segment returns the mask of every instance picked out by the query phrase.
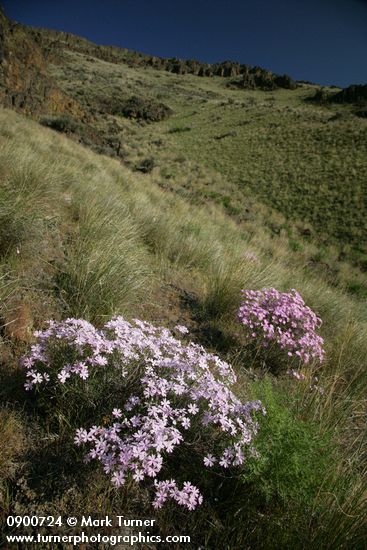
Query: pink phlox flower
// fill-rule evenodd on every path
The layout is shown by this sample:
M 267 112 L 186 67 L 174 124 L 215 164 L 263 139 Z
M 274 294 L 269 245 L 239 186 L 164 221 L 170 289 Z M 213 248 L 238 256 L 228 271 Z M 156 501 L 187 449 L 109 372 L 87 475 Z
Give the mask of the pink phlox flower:
M 205 456 L 203 460 L 205 466 L 207 467 L 211 467 L 215 465 L 216 459 L 212 454 L 209 454 Z
M 189 332 L 188 328 L 186 326 L 182 325 L 177 325 L 174 327 L 175 329 L 176 330 L 182 334 L 188 334 Z

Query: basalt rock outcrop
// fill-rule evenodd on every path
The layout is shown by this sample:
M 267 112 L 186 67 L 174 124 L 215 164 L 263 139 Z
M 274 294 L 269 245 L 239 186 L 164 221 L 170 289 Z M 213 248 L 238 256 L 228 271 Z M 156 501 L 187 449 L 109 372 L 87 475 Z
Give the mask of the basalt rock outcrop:
M 63 93 L 47 74 L 43 51 L 33 40 L 32 33 L 28 32 L 26 27 L 17 24 L 8 20 L 0 7 L 0 104 L 30 114 L 57 112 L 64 112 L 73 114 L 80 117 L 84 114 L 77 102 Z
M 351 85 L 339 91 L 335 92 L 334 91 L 330 92 L 324 88 L 320 88 L 316 90 L 315 95 L 307 99 L 319 103 L 330 103 L 349 104 L 367 108 L 367 84 L 364 85 Z
M 90 61 L 102 60 L 113 64 L 123 64 L 135 68 L 147 68 L 181 75 L 190 74 L 199 77 L 218 77 L 227 79 L 229 86 L 251 89 L 273 90 L 278 87 L 293 89 L 297 84 L 289 77 L 276 75 L 259 67 L 252 67 L 232 61 L 210 64 L 197 61 L 151 56 L 123 48 L 96 45 L 83 38 L 63 32 L 30 27 L 8 20 L 0 6 L 0 105 L 17 110 L 34 117 L 49 128 L 61 132 L 99 152 L 112 156 L 123 157 L 124 151 L 119 131 L 97 123 L 103 118 L 104 122 L 110 116 L 122 116 L 138 122 L 153 123 L 164 119 L 172 114 L 172 110 L 156 99 L 134 95 L 129 98 L 125 95 L 85 97 L 62 88 L 58 81 L 50 75 L 49 65 L 63 64 L 68 51 L 83 54 Z M 111 125 L 117 121 L 110 120 Z
M 177 74 L 192 74 L 201 77 L 220 77 L 233 79 L 229 85 L 251 89 L 273 90 L 279 87 L 292 89 L 297 85 L 289 77 L 276 75 L 259 67 L 254 67 L 230 61 L 212 64 L 203 63 L 193 60 L 182 60 L 175 58 L 161 58 L 111 46 L 98 46 L 85 39 L 63 32 L 33 28 L 13 22 L 7 19 L 0 6 L 0 104 L 33 115 L 66 113 L 86 123 L 93 116 L 79 102 L 62 91 L 46 71 L 48 63 L 63 63 L 63 51 L 72 51 L 117 64 L 126 64 L 132 67 L 148 67 Z M 170 114 L 168 107 L 161 105 L 140 105 L 133 99 L 126 105 L 114 106 L 115 111 L 124 110 L 123 115 L 142 120 L 151 121 L 161 120 Z M 101 109 L 108 111 L 105 104 Z
M 367 120 L 367 108 L 365 109 L 363 109 L 355 111 L 355 115 L 361 118 L 366 118 Z
M 272 91 L 278 88 L 295 89 L 297 86 L 296 82 L 287 75 L 277 75 L 258 67 L 246 67 L 246 69 L 241 69 L 241 78 L 233 81 L 229 83 L 229 86 L 234 86 L 246 89 L 260 89 L 266 91 Z
M 233 61 L 225 61 L 213 64 L 205 63 L 194 60 L 184 60 L 176 58 L 163 58 L 156 56 L 151 56 L 123 48 L 119 48 L 111 46 L 98 46 L 85 39 L 63 32 L 29 28 L 34 40 L 43 50 L 46 58 L 55 63 L 59 62 L 62 51 L 66 49 L 108 62 L 117 64 L 124 63 L 131 67 L 148 67 L 158 70 L 162 70 L 181 75 L 190 74 L 202 77 L 212 77 L 237 78 L 239 86 L 245 88 L 271 90 L 278 88 L 294 89 L 297 83 L 286 75 L 276 75 L 259 67 L 253 67 Z
M 343 89 L 339 92 L 330 96 L 329 101 L 335 103 L 345 103 L 363 105 L 367 105 L 367 84 L 363 85 L 352 85 L 348 87 Z
M 276 75 L 259 67 L 254 67 L 230 61 L 210 64 L 192 60 L 183 60 L 175 58 L 162 58 L 111 46 L 98 46 L 84 39 L 69 33 L 28 27 L 8 20 L 0 6 L 0 104 L 32 115 L 55 113 L 67 113 L 80 120 L 86 121 L 91 114 L 84 111 L 82 105 L 74 98 L 68 96 L 47 73 L 47 63 L 63 63 L 63 51 L 74 51 L 95 58 L 117 64 L 126 64 L 132 67 L 149 67 L 154 69 L 167 71 L 178 75 L 191 74 L 201 77 L 221 77 L 233 80 L 230 85 L 242 88 L 272 90 L 279 87 L 293 89 L 297 84 L 289 77 Z M 147 106 L 141 112 L 132 105 L 131 114 L 125 115 L 152 121 L 161 119 L 169 114 L 167 109 Z

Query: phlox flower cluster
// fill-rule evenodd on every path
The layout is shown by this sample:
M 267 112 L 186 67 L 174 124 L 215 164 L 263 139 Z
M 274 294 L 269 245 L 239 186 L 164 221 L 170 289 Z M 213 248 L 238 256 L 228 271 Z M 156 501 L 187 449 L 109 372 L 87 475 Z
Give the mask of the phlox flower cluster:
M 293 369 L 289 369 L 287 372 L 288 375 L 293 377 L 297 380 L 303 380 L 305 379 L 305 375 L 297 370 Z
M 256 291 L 250 290 L 242 290 L 244 298 L 238 312 L 238 319 L 246 327 L 253 338 L 260 338 L 264 346 L 268 346 L 270 342 L 274 342 L 291 357 L 298 357 L 302 364 L 307 364 L 313 359 L 322 362 L 324 358 L 324 341 L 316 332 L 321 325 L 322 321 L 304 302 L 299 293 L 293 289 L 288 292 L 280 292 L 273 288 Z
M 43 383 L 48 383 L 54 374 L 53 363 L 55 349 L 61 355 L 61 349 L 66 350 L 69 357 L 74 360 L 63 365 L 57 373 L 57 380 L 63 385 L 71 376 L 77 376 L 84 380 L 88 379 L 90 368 L 103 367 L 108 364 L 108 356 L 112 354 L 114 348 L 112 342 L 105 338 L 103 331 L 99 331 L 91 324 L 84 320 L 76 319 L 67 319 L 61 322 L 48 321 L 48 328 L 43 331 L 37 331 L 33 334 L 37 339 L 37 343 L 31 347 L 30 353 L 21 359 L 21 363 L 27 370 L 27 380 L 24 389 L 29 390 Z
M 219 467 L 226 468 L 242 465 L 247 453 L 255 454 L 252 444 L 258 429 L 255 413 L 266 414 L 260 402 L 241 402 L 229 388 L 237 379 L 231 366 L 199 345 L 181 341 L 168 330 L 137 319 L 130 323 L 122 317 L 115 317 L 100 330 L 83 320 L 68 319 L 59 323 L 51 321 L 45 331 L 37 332 L 37 344 L 32 347 L 29 355 L 22 360 L 27 370 L 26 390 L 44 384 L 66 385 L 72 377 L 81 378 L 86 384 L 93 370 L 113 369 L 123 380 L 136 371 L 138 379 L 134 392 L 123 397 L 119 403 L 111 403 L 111 415 L 113 419 L 109 425 L 77 429 L 75 444 L 88 446 L 86 460 L 98 460 L 116 488 L 124 485 L 129 478 L 139 482 L 151 479 L 155 494 L 152 506 L 159 508 L 170 499 L 192 511 L 203 499 L 198 488 L 186 481 L 180 489 L 175 479 L 158 480 L 159 475 L 176 449 L 202 437 L 204 432 L 212 434 L 199 448 L 206 448 L 201 462 L 205 468 Z M 49 350 L 57 345 L 71 348 L 74 361 L 60 367 L 59 372 L 53 374 Z M 175 331 L 181 334 L 188 333 L 186 327 L 176 326 Z

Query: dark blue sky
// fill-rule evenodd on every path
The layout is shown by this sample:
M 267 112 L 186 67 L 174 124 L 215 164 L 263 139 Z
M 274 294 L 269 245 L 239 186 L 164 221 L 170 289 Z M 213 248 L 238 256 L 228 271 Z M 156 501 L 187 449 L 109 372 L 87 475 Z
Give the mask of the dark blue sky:
M 297 79 L 309 80 L 323 84 L 333 84 L 344 86 L 353 83 L 367 83 L 367 0 L 155 0 L 1 0 L 9 17 L 22 23 L 67 31 L 83 36 L 99 44 L 110 44 L 125 47 L 154 55 L 169 57 L 193 58 L 209 62 L 230 59 L 253 65 L 259 65 L 279 73 L 287 73 Z

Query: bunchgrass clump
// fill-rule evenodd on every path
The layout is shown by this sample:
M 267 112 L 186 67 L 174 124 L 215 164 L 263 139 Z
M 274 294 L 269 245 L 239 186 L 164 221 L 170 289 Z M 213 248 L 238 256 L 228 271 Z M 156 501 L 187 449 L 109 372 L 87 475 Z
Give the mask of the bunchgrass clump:
M 0 410 L 0 435 L 1 441 L 6 441 L 6 445 L 0 454 L 0 479 L 4 481 L 15 476 L 21 454 L 24 450 L 26 446 L 26 437 L 24 428 L 19 414 L 9 409 L 5 409 Z M 0 480 L 0 492 L 3 488 Z
M 143 292 L 147 293 L 148 274 L 150 274 L 149 259 L 138 237 L 138 231 L 129 213 L 120 204 L 121 198 L 118 193 L 111 193 L 109 197 L 101 197 L 98 201 L 94 198 L 90 199 L 88 192 L 80 192 L 75 205 L 75 215 L 78 221 L 78 227 L 70 234 L 70 242 L 63 261 L 60 265 L 57 275 L 57 285 L 66 310 L 70 315 L 83 316 L 93 321 L 105 319 L 138 301 Z

